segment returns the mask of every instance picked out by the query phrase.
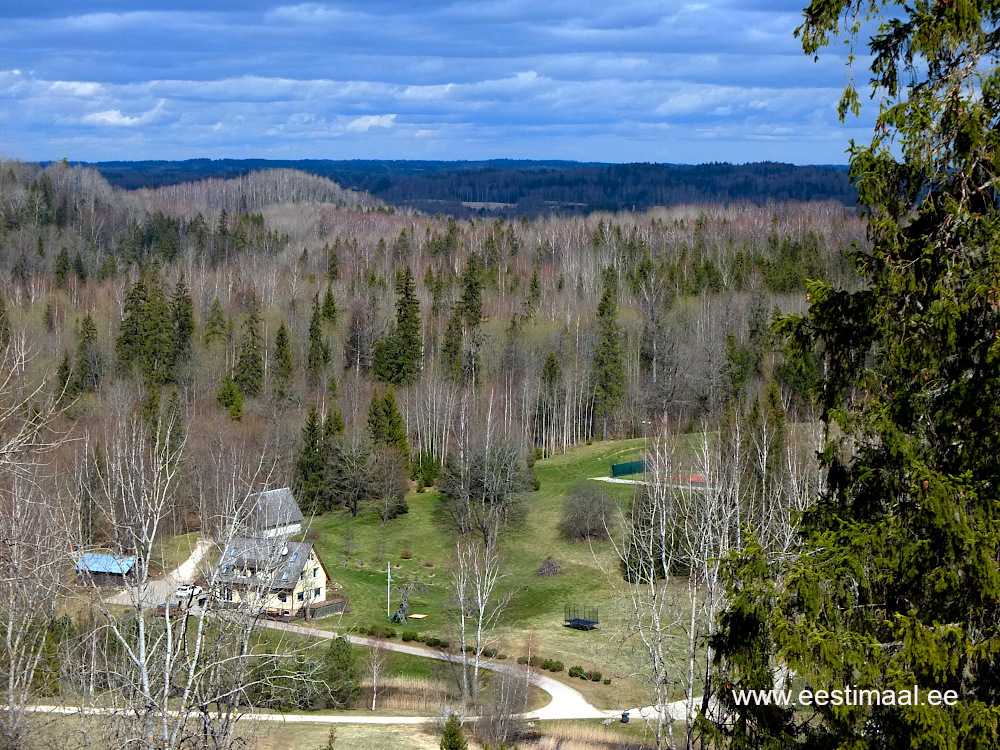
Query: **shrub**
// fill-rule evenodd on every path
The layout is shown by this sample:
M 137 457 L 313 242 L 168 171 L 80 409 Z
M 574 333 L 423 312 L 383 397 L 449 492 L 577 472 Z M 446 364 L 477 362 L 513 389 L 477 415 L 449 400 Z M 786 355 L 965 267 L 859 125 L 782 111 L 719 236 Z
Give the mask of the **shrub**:
M 412 550 L 409 548 L 404 548 L 401 553 L 401 559 L 408 560 L 412 558 Z
M 589 674 L 589 680 L 596 682 L 600 682 L 603 678 L 602 673 L 598 671 L 595 671 Z
M 549 659 L 545 659 L 541 664 L 542 668 L 548 671 L 555 672 L 560 672 L 564 670 L 564 665 L 561 661 Z
M 417 640 L 418 637 L 416 631 L 403 631 L 401 638 L 403 642 L 409 642 Z
M 569 669 L 568 673 L 569 677 L 585 677 L 585 672 L 582 667 L 578 666 L 574 666 Z
M 611 680 L 610 678 L 606 678 L 603 680 L 603 684 L 605 685 L 609 685 L 611 684 Z
M 435 636 L 427 636 L 424 641 L 425 645 L 432 647 L 438 646 L 442 640 Z
M 526 656 L 522 656 L 517 658 L 517 663 L 521 665 L 527 665 L 528 663 L 528 659 Z
M 572 541 L 602 540 L 608 538 L 610 529 L 616 515 L 617 508 L 613 499 L 606 493 L 592 482 L 579 482 L 567 494 L 564 501 L 562 517 L 558 525 L 558 530 L 561 536 Z

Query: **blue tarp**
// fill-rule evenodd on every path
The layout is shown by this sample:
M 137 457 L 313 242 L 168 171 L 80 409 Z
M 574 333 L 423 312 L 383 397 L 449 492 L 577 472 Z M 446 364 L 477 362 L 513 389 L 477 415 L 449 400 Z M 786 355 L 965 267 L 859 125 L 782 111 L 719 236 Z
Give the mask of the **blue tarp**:
M 137 558 L 133 556 L 120 556 L 98 553 L 85 553 L 76 560 L 75 570 L 82 572 L 115 574 L 124 576 L 128 574 L 136 563 Z

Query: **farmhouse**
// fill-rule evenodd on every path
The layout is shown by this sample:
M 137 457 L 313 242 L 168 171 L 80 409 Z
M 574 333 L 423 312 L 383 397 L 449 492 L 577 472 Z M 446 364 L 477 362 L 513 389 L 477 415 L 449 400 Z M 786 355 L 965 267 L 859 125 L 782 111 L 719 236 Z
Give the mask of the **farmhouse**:
M 137 560 L 135 556 L 124 556 L 100 553 L 83 553 L 77 557 L 74 567 L 78 579 L 81 583 L 88 582 L 104 586 L 122 586 L 134 579 L 134 571 Z
M 223 603 L 253 602 L 268 615 L 280 617 L 295 617 L 304 609 L 325 602 L 330 583 L 326 569 L 311 542 L 285 542 L 279 539 L 244 538 L 233 539 L 227 546 L 219 564 L 216 579 L 221 587 L 220 598 Z
M 300 531 L 304 518 L 290 489 L 286 487 L 252 494 L 248 497 L 242 513 L 238 514 L 238 528 L 242 536 L 253 538 L 266 538 L 287 537 Z

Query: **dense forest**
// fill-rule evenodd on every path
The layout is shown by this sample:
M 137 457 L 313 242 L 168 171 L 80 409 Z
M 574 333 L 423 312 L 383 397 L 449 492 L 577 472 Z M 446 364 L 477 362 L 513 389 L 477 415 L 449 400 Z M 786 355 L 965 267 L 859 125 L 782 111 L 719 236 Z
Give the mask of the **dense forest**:
M 679 165 L 667 164 L 609 164 L 556 161 L 489 160 L 480 162 L 325 160 L 197 159 L 184 161 L 101 162 L 93 165 L 114 185 L 127 188 L 156 187 L 201 179 L 234 177 L 265 169 L 289 168 L 323 176 L 394 205 L 415 208 L 428 213 L 445 213 L 459 218 L 509 216 L 585 215 L 595 211 L 644 210 L 653 207 L 700 203 L 754 203 L 834 200 L 853 207 L 858 196 L 842 166 L 798 166 L 776 163 Z
M 192 442 L 238 434 L 268 448 L 291 481 L 311 408 L 351 432 L 365 428 L 373 399 L 391 395 L 404 421 L 408 454 L 441 466 L 473 413 L 489 410 L 529 453 L 549 454 L 595 438 L 641 435 L 652 419 L 680 429 L 718 418 L 729 403 L 749 403 L 767 380 L 781 384 L 785 405 L 794 413 L 809 406 L 809 369 L 782 367 L 769 326 L 774 312 L 804 310 L 808 278 L 850 286 L 854 275 L 847 251 L 864 240 L 864 224 L 836 203 L 703 205 L 568 218 L 467 221 L 400 210 L 312 175 L 284 169 L 131 192 L 112 187 L 96 170 L 57 163 L 44 167 L 7 160 L 1 169 L 4 323 L 16 345 L 29 352 L 33 378 L 49 374 L 48 388 L 71 406 L 67 415 L 83 426 L 104 418 L 107 399 L 131 399 L 145 411 L 179 407 L 192 416 Z

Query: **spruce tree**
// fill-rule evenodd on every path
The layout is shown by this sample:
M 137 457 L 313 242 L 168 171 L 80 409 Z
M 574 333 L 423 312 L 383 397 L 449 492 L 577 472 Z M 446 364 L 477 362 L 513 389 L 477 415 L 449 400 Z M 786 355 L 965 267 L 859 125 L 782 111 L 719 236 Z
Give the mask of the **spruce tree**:
M 470 328 L 476 328 L 483 320 L 482 303 L 483 281 L 483 267 L 482 260 L 478 254 L 474 252 L 469 255 L 461 281 L 463 289 L 459 306 L 466 325 Z
M 81 323 L 75 366 L 73 372 L 73 391 L 95 391 L 99 384 L 103 373 L 103 357 L 97 345 L 97 329 L 92 317 L 88 312 Z
M 307 356 L 307 367 L 311 377 L 315 378 L 330 359 L 330 350 L 322 331 L 322 311 L 317 293 L 314 297 L 309 329 L 309 336 Z
M 440 744 L 440 750 L 467 750 L 468 744 L 457 714 L 453 713 L 448 718 L 444 727 Z
M 449 317 L 441 344 L 441 362 L 444 372 L 456 382 L 461 382 L 463 367 L 463 329 L 460 309 L 456 308 Z
M 593 411 L 595 422 L 601 424 L 601 439 L 607 439 L 609 421 L 613 420 L 620 411 L 625 392 L 625 369 L 621 348 L 622 332 L 617 320 L 617 294 L 616 281 L 612 273 L 605 273 L 604 293 L 597 309 L 598 340 L 594 350 L 591 372 L 591 392 L 594 403 Z
M 74 257 L 72 265 L 73 270 L 76 274 L 81 283 L 85 283 L 87 281 L 88 275 L 81 253 L 77 252 Z
M 243 397 L 239 387 L 231 377 L 227 375 L 222 380 L 216 396 L 216 400 L 219 407 L 227 410 L 229 414 L 234 420 L 238 420 L 242 417 L 243 409 Z
M 790 554 L 741 557 L 743 576 L 730 575 L 730 588 L 749 594 L 732 599 L 717 640 L 720 666 L 728 671 L 716 696 L 732 709 L 712 745 L 729 747 L 932 748 L 971 750 L 998 746 L 1000 619 L 1000 356 L 997 270 L 1000 266 L 1000 159 L 1000 69 L 1000 11 L 995 4 L 975 1 L 892 3 L 817 0 L 808 7 L 799 33 L 805 52 L 813 56 L 835 36 L 867 36 L 878 112 L 871 145 L 851 145 L 851 175 L 868 223 L 870 246 L 853 253 L 861 281 L 856 291 L 810 281 L 808 314 L 785 317 L 780 328 L 801 352 L 817 352 L 822 364 L 817 396 L 829 437 L 820 455 L 826 471 L 825 490 L 802 520 L 801 542 Z M 726 704 L 729 687 L 773 688 L 773 664 L 785 665 L 802 685 L 825 689 L 850 685 L 896 696 L 918 689 L 917 704 L 858 701 L 797 711 L 798 726 L 753 724 L 757 707 Z M 842 116 L 861 107 L 851 76 L 840 105 Z M 763 614 L 749 630 L 740 609 Z M 931 689 L 952 700 L 930 702 Z
M 0 350 L 5 348 L 10 344 L 11 329 L 9 316 L 4 295 L 0 291 Z
M 408 437 L 402 415 L 392 389 L 388 388 L 383 394 L 374 391 L 371 399 L 368 416 L 368 428 L 374 444 L 387 446 L 396 450 L 405 457 L 409 457 Z
M 328 282 L 322 304 L 322 317 L 328 321 L 332 325 L 336 325 L 338 317 L 338 310 L 331 286 Z
M 251 308 L 243 327 L 243 336 L 234 371 L 233 379 L 239 387 L 242 394 L 248 397 L 255 398 L 260 396 L 263 390 L 264 373 L 263 350 L 260 314 L 256 308 Z
M 415 282 L 411 268 L 407 266 L 405 271 L 397 273 L 396 282 L 397 304 L 396 326 L 387 337 L 376 344 L 373 355 L 372 374 L 378 379 L 394 385 L 407 385 L 413 382 L 420 370 L 422 355 L 421 329 L 419 303 L 416 297 Z
M 224 340 L 228 334 L 229 326 L 224 309 L 218 297 L 216 297 L 213 301 L 206 319 L 203 340 L 206 345 L 210 345 L 213 341 L 221 339 Z
M 153 384 L 161 384 L 169 382 L 173 379 L 173 367 L 177 341 L 170 305 L 162 288 L 158 283 L 152 282 L 149 287 L 146 311 L 144 322 L 144 335 L 141 351 L 140 368 L 148 381 Z
M 274 363 L 274 377 L 278 382 L 286 384 L 291 380 L 294 374 L 294 362 L 292 356 L 289 336 L 284 321 L 282 321 L 275 336 L 273 357 Z
M 183 273 L 174 288 L 170 303 L 175 338 L 174 363 L 186 360 L 191 355 L 191 342 L 195 332 L 195 325 L 194 306 Z
M 126 373 L 131 367 L 140 365 L 140 361 L 144 350 L 144 339 L 147 329 L 146 319 L 148 299 L 147 289 L 143 280 L 139 279 L 132 286 L 126 296 L 123 305 L 123 318 L 116 341 L 116 353 L 119 372 Z
M 71 268 L 71 263 L 68 250 L 64 245 L 60 250 L 57 256 L 53 269 L 55 285 L 60 288 L 65 287 Z
M 325 470 L 324 432 L 317 407 L 313 404 L 308 411 L 306 421 L 302 431 L 303 446 L 295 465 L 295 475 L 296 493 L 300 503 L 307 512 L 316 513 L 322 511 L 321 500 L 323 490 Z

